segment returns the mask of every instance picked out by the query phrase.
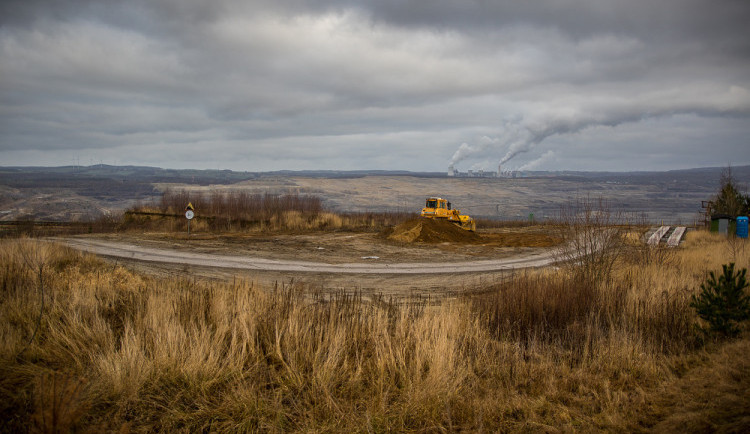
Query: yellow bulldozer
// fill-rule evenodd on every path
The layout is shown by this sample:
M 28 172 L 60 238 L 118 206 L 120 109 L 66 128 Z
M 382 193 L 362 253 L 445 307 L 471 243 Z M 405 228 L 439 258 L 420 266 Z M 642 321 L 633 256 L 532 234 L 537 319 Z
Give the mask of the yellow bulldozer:
M 428 197 L 425 206 L 421 212 L 421 217 L 435 219 L 445 219 L 460 226 L 463 229 L 474 232 L 476 229 L 476 224 L 473 218 L 467 215 L 462 215 L 458 209 L 451 209 L 451 203 L 445 199 L 437 197 Z

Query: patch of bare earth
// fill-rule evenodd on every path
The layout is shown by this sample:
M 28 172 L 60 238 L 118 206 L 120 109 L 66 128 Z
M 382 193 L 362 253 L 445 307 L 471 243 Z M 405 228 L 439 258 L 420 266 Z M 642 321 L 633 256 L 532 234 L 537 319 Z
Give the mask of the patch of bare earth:
M 310 261 L 334 264 L 348 263 L 364 259 L 385 262 L 445 262 L 503 258 L 524 254 L 546 251 L 560 243 L 560 239 L 550 234 L 550 229 L 546 226 L 480 230 L 474 234 L 448 222 L 436 222 L 425 219 L 415 219 L 386 232 L 327 231 L 294 233 L 247 232 L 231 233 L 193 233 L 188 237 L 186 233 L 160 232 L 101 234 L 84 235 L 79 237 L 127 243 L 148 247 L 165 248 L 215 254 L 248 255 L 272 259 Z M 402 234 L 415 229 L 418 233 L 412 240 Z

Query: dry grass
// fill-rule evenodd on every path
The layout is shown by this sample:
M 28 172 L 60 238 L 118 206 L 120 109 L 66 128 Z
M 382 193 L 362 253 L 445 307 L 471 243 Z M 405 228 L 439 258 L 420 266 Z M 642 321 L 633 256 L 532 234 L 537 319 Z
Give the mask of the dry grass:
M 619 261 L 606 285 L 578 280 L 563 270 L 527 273 L 494 289 L 482 299 L 447 301 L 435 306 L 416 302 L 397 305 L 384 300 L 365 302 L 355 294 L 316 295 L 316 290 L 299 283 L 261 288 L 251 282 L 230 283 L 152 278 L 70 250 L 25 240 L 0 240 L 0 409 L 3 431 L 275 431 L 545 431 L 642 430 L 651 427 L 679 430 L 686 422 L 742 430 L 749 422 L 736 414 L 746 408 L 740 405 L 668 420 L 694 392 L 687 384 L 721 385 L 731 406 L 743 399 L 733 386 L 747 384 L 747 370 L 729 368 L 747 345 L 747 337 L 730 344 L 712 343 L 703 348 L 693 332 L 694 315 L 686 303 L 706 274 L 727 261 L 726 240 L 703 233 L 691 233 L 673 260 L 661 264 L 631 255 Z M 43 314 L 39 331 L 27 349 L 41 307 Z M 684 378 L 709 376 L 712 380 L 685 384 Z M 738 267 L 748 267 L 748 254 L 737 257 Z M 713 371 L 706 366 L 719 361 L 728 369 Z M 46 299 L 42 308 L 38 287 L 42 282 Z M 24 257 L 40 258 L 32 268 Z
M 677 368 L 680 378 L 664 386 L 663 392 L 650 397 L 644 421 L 652 421 L 654 432 L 747 432 L 750 425 L 750 360 L 747 356 L 750 352 L 750 340 L 742 339 L 722 346 L 710 354 L 700 354 L 701 359 L 686 358 L 697 366 L 683 373 L 684 367 L 678 364 Z

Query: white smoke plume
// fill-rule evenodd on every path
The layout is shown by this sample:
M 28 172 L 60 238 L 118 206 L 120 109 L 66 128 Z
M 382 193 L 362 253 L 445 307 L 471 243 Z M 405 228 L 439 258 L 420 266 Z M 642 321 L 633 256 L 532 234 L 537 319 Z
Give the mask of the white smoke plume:
M 648 117 L 660 116 L 659 115 L 639 113 L 614 113 L 588 114 L 571 114 L 564 116 L 553 117 L 519 126 L 518 131 L 514 133 L 515 140 L 508 143 L 506 154 L 500 159 L 500 164 L 504 164 L 517 155 L 529 151 L 546 139 L 552 136 L 576 133 L 588 128 L 598 126 L 606 126 L 613 127 L 625 123 L 638 121 Z
M 516 169 L 520 171 L 527 170 L 533 170 L 539 168 L 543 164 L 548 162 L 552 160 L 556 157 L 556 153 L 552 149 L 543 154 L 538 158 L 523 165 Z
M 506 152 L 498 163 L 503 164 L 519 154 L 527 152 L 551 136 L 577 133 L 588 128 L 600 126 L 614 127 L 626 123 L 638 122 L 645 119 L 666 117 L 681 114 L 693 114 L 704 117 L 732 115 L 747 116 L 750 112 L 750 94 L 746 89 L 733 86 L 723 92 L 717 92 L 704 100 L 682 101 L 679 95 L 655 95 L 651 102 L 640 105 L 631 104 L 588 107 L 586 111 L 570 109 L 566 111 L 538 116 L 532 119 L 523 119 L 505 122 L 498 137 L 483 136 L 476 145 L 462 143 L 451 159 L 452 166 L 469 157 L 486 156 L 490 153 Z
M 493 139 L 487 136 L 481 137 L 476 145 L 471 145 L 467 143 L 462 143 L 451 158 L 450 165 L 453 165 L 469 157 L 483 153 L 497 145 L 500 139 L 498 138 Z

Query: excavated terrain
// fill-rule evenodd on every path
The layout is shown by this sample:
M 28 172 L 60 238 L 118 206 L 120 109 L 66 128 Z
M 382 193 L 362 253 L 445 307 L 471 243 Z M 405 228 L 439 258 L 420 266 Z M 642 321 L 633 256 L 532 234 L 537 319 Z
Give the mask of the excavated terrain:
M 475 233 L 462 229 L 456 224 L 444 220 L 432 219 L 417 217 L 400 224 L 382 233 L 388 240 L 406 243 L 420 242 L 425 243 L 478 243 L 481 241 L 481 237 Z

